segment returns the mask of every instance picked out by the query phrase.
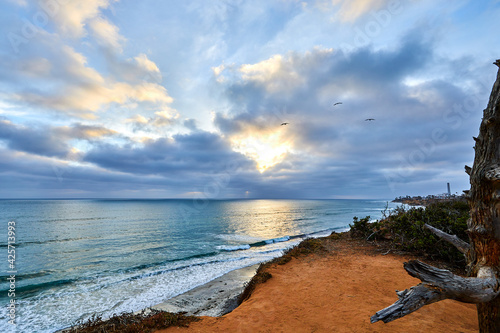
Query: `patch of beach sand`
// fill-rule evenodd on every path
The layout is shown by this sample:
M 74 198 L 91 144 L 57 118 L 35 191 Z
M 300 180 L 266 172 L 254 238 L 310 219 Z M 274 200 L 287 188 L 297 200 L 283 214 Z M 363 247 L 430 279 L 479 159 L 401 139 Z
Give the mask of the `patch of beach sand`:
M 387 324 L 380 322 L 370 324 L 370 316 L 397 301 L 396 289 L 403 290 L 421 282 L 408 275 L 403 268 L 403 262 L 413 258 L 390 254 L 383 255 L 376 251 L 374 247 L 350 240 L 339 240 L 329 242 L 330 253 L 326 255 L 315 254 L 295 259 L 284 265 L 271 267 L 267 270 L 274 276 L 264 284 L 258 285 L 251 297 L 232 312 L 221 317 L 202 317 L 202 321 L 191 323 L 189 328 L 172 327 L 158 332 L 164 333 L 183 332 L 357 332 L 478 332 L 478 325 L 475 305 L 446 300 L 426 306 L 407 316 Z

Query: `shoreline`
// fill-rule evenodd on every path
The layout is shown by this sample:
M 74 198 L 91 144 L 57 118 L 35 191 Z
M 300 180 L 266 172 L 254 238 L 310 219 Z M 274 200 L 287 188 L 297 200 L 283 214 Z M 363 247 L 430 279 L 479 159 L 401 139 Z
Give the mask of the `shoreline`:
M 164 302 L 151 306 L 133 313 L 138 314 L 142 312 L 148 313 L 151 310 L 158 310 L 173 313 L 182 313 L 188 316 L 201 316 L 220 317 L 232 311 L 238 306 L 237 299 L 243 291 L 246 285 L 255 274 L 257 269 L 261 263 L 233 270 L 217 278 L 169 299 Z M 54 333 L 66 333 L 75 327 L 70 326 L 59 330 L 54 331 Z
M 308 332 L 369 332 L 388 333 L 411 332 L 457 332 L 466 333 L 478 332 L 476 305 L 446 300 L 429 305 L 407 316 L 386 324 L 379 322 L 371 324 L 370 317 L 376 312 L 392 304 L 397 298 L 394 289 L 403 290 L 416 284 L 420 281 L 408 275 L 403 268 L 403 262 L 419 258 L 412 254 L 399 252 L 387 253 L 383 244 L 372 243 L 350 237 L 349 232 L 315 239 L 298 246 L 286 254 L 262 265 L 258 264 L 234 270 L 218 278 L 160 304 L 147 308 L 179 313 L 174 316 L 195 315 L 198 320 L 151 331 L 156 333 L 223 332 L 287 332 L 291 331 Z M 254 275 L 268 274 L 269 278 L 263 283 L 258 283 L 247 299 L 236 307 L 236 301 L 245 283 Z M 259 266 L 258 274 L 254 273 Z
M 237 299 L 243 291 L 246 285 L 255 274 L 259 264 L 236 269 L 204 284 L 172 298 L 162 303 L 147 308 L 175 313 L 183 312 L 188 315 L 217 317 L 222 316 L 234 310 L 237 306 Z
M 417 332 L 477 332 L 478 328 L 476 309 L 475 305 L 446 300 L 426 306 L 407 316 L 386 324 L 382 322 L 370 324 L 370 316 L 393 303 L 397 298 L 394 289 L 403 290 L 416 284 L 421 281 L 408 275 L 403 268 L 403 262 L 417 257 L 407 253 L 391 253 L 384 255 L 381 247 L 338 234 L 320 239 L 326 250 L 294 257 L 285 264 L 271 263 L 264 270 L 273 276 L 267 282 L 258 284 L 248 299 L 231 312 L 219 317 L 201 316 L 199 321 L 190 323 L 188 327 L 172 327 L 155 331 L 156 333 L 191 332 L 287 332 L 291 331 L 306 332 Z

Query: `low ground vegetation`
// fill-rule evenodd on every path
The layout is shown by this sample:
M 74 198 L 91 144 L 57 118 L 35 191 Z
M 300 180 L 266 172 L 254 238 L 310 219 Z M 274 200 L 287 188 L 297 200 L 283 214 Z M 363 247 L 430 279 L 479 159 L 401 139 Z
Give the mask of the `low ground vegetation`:
M 433 203 L 426 207 L 416 207 L 408 208 L 401 206 L 397 208 L 382 220 L 370 223 L 370 216 L 361 219 L 354 217 L 350 232 L 352 238 L 364 238 L 370 241 L 389 243 L 391 248 L 409 252 L 435 260 L 442 260 L 448 262 L 453 268 L 463 268 L 465 264 L 465 257 L 454 246 L 436 236 L 424 227 L 424 224 L 428 224 L 449 234 L 455 235 L 464 241 L 468 241 L 467 228 L 467 221 L 469 217 L 469 207 L 467 203 L 461 200 Z
M 158 310 L 150 310 L 139 313 L 124 313 L 116 315 L 109 319 L 103 320 L 101 316 L 95 315 L 86 321 L 78 322 L 70 329 L 64 331 L 64 333 L 139 333 L 137 332 L 146 333 L 153 332 L 160 329 L 164 329 L 172 326 L 187 327 L 192 322 L 200 320 L 197 316 L 187 316 L 181 313 L 176 314 Z
M 255 275 L 247 284 L 245 289 L 238 299 L 238 305 L 248 299 L 258 285 L 271 279 L 272 275 L 267 269 L 273 266 L 286 264 L 294 258 L 306 256 L 310 254 L 323 255 L 329 253 L 328 244 L 340 239 L 351 240 L 359 245 L 366 241 L 377 244 L 381 249 L 403 251 L 435 261 L 444 261 L 449 268 L 464 272 L 465 260 L 462 254 L 446 241 L 440 239 L 423 227 L 426 223 L 450 234 L 454 234 L 464 240 L 469 240 L 466 232 L 469 215 L 469 205 L 462 200 L 436 202 L 425 207 L 416 207 L 408 208 L 403 206 L 396 208 L 393 212 L 384 211 L 384 218 L 379 221 L 371 222 L 369 215 L 363 218 L 354 217 L 350 232 L 340 233 L 333 233 L 328 237 L 316 239 L 306 239 L 296 246 L 287 250 L 282 256 L 260 265 Z M 149 332 L 173 326 L 185 327 L 199 318 L 180 313 L 176 314 L 155 310 L 148 312 L 142 312 L 138 314 L 126 313 L 104 320 L 99 316 L 95 316 L 85 322 L 77 323 L 64 333 L 117 332 L 133 333 L 138 332 Z

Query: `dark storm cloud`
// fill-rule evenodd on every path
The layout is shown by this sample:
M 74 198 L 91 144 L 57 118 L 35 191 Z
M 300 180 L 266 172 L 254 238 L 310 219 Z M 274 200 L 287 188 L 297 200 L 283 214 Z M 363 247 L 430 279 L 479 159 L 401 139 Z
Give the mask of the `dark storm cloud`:
M 48 17 L 47 22 L 34 21 L 42 8 L 24 0 L 11 0 L 4 3 L 0 23 L 4 38 L 0 40 L 0 115 L 9 116 L 0 122 L 0 196 L 61 197 L 121 196 L 126 197 L 187 197 L 194 194 L 209 197 L 329 198 L 338 196 L 381 197 L 442 192 L 449 180 L 457 191 L 468 186 L 462 165 L 473 163 L 472 137 L 477 135 L 482 110 L 486 105 L 496 69 L 491 64 L 499 46 L 492 27 L 498 25 L 499 6 L 480 6 L 474 3 L 404 2 L 393 12 L 389 1 L 296 1 L 225 1 L 166 2 L 118 2 L 108 0 L 61 4 L 58 15 Z M 282 148 L 289 149 L 282 160 Z
M 66 143 L 59 140 L 44 129 L 38 128 L 29 128 L 15 125 L 9 121 L 0 119 L 0 139 L 6 141 L 9 148 L 16 150 L 44 156 L 53 156 L 60 157 L 66 155 L 69 149 Z
M 176 135 L 171 139 L 162 138 L 155 140 L 146 141 L 143 145 L 135 147 L 130 144 L 121 146 L 112 144 L 105 144 L 97 145 L 84 156 L 83 160 L 107 169 L 136 174 L 158 174 L 175 177 L 180 174 L 190 174 L 194 173 L 209 174 L 220 172 L 224 170 L 228 163 L 236 163 L 247 166 L 251 163 L 241 155 L 232 151 L 225 141 L 216 134 L 199 131 L 190 134 Z
M 195 119 L 186 119 L 183 123 L 184 126 L 188 129 L 192 131 L 197 131 L 197 123 Z
M 279 174 L 287 179 L 286 189 L 291 186 L 292 173 L 287 177 L 282 167 L 293 170 L 293 185 L 303 191 L 307 188 L 316 189 L 320 196 L 338 193 L 365 192 L 374 195 L 378 192 L 393 196 L 395 191 L 405 191 L 406 184 L 431 183 L 437 188 L 451 178 L 465 188 L 468 182 L 465 175 L 456 176 L 456 170 L 463 170 L 463 164 L 472 163 L 471 136 L 475 135 L 490 89 L 481 76 L 485 74 L 463 59 L 453 60 L 437 57 L 433 52 L 434 44 L 411 33 L 401 40 L 399 47 L 388 50 L 359 49 L 349 54 L 318 49 L 307 53 L 291 53 L 281 59 L 280 67 L 297 73 L 297 84 L 282 81 L 291 80 L 278 71 L 266 73 L 265 80 L 257 70 L 241 80 L 230 81 L 226 86 L 226 95 L 234 103 L 230 112 L 216 114 L 215 123 L 224 134 L 231 136 L 244 130 L 246 124 L 272 126 L 282 121 L 291 122 L 288 126 L 298 157 L 292 159 L 291 155 L 282 163 L 266 171 L 262 177 Z M 366 122 L 365 118 L 375 118 L 374 122 Z M 348 166 L 343 166 L 344 161 L 354 162 Z M 300 163 L 301 159 L 307 160 L 308 164 Z M 435 74 L 430 68 L 440 69 Z M 334 107 L 334 101 L 343 103 Z M 455 66 L 460 66 L 460 70 L 455 72 Z
M 99 197 L 103 196 L 132 197 L 178 197 L 190 192 L 199 193 L 204 197 L 235 196 L 242 197 L 245 193 L 238 189 L 236 193 L 230 183 L 241 170 L 255 169 L 254 163 L 240 154 L 233 151 L 226 142 L 217 134 L 197 130 L 188 134 L 178 134 L 169 139 L 163 138 L 148 141 L 138 144 L 103 127 L 76 123 L 71 126 L 53 127 L 27 127 L 15 124 L 3 118 L 0 122 L 0 139 L 6 143 L 7 150 L 0 147 L 0 181 L 5 191 L 0 191 L 1 197 Z M 76 159 L 68 157 L 71 152 L 71 146 L 67 143 L 72 140 L 86 140 L 91 148 L 86 154 L 81 153 Z M 102 140 L 102 136 L 118 136 L 120 140 L 106 143 Z M 30 154 L 16 154 L 22 152 Z
M 90 140 L 98 139 L 104 136 L 108 136 L 115 135 L 116 132 L 101 126 L 93 125 L 87 125 L 79 123 L 76 123 L 71 126 L 60 127 L 54 128 L 54 133 L 62 138 L 75 139 Z
M 486 83 L 477 84 L 481 73 L 477 73 L 463 61 L 450 61 L 448 65 L 441 65 L 441 77 L 427 77 L 429 67 L 435 66 L 438 61 L 432 51 L 433 44 L 406 37 L 398 48 L 387 50 L 362 49 L 349 54 L 318 49 L 305 53 L 290 53 L 281 59 L 279 70 L 262 79 L 257 74 L 225 82 L 225 95 L 233 105 L 228 112 L 215 114 L 214 122 L 224 136 L 199 130 L 194 119 L 186 120 L 183 125 L 192 132 L 143 142 L 139 144 L 104 127 L 76 123 L 69 126 L 24 127 L 5 120 L 0 121 L 0 137 L 11 150 L 27 152 L 34 155 L 63 158 L 70 152 L 70 140 L 87 140 L 91 149 L 81 154 L 80 166 L 69 166 L 33 156 L 15 157 L 8 150 L 0 167 L 0 176 L 4 184 L 38 184 L 40 189 L 53 189 L 54 193 L 73 196 L 97 196 L 101 193 L 121 193 L 134 197 L 155 191 L 164 197 L 181 195 L 188 192 L 200 193 L 205 197 L 260 197 L 273 198 L 288 197 L 309 198 L 345 196 L 360 197 L 390 197 L 407 194 L 408 187 L 425 190 L 424 194 L 442 192 L 441 185 L 451 180 L 457 192 L 467 185 L 465 174 L 460 173 L 464 164 L 471 164 L 473 155 L 471 137 L 476 135 L 482 108 L 490 89 Z M 265 133 L 281 129 L 293 143 L 293 149 L 283 161 L 261 173 L 257 171 L 255 162 L 232 149 L 230 138 L 244 132 Z M 99 139 L 106 136 L 122 137 L 120 142 Z M 460 73 L 455 75 L 452 66 L 461 65 Z M 282 122 L 289 122 L 286 128 L 279 127 Z M 366 122 L 365 118 L 376 118 L 374 122 Z M 469 84 L 462 84 L 462 78 L 467 78 Z
M 93 126 L 77 123 L 70 126 L 57 127 L 47 126 L 33 126 L 29 127 L 25 126 L 17 125 L 6 119 L 0 118 L 0 140 L 5 141 L 10 149 L 42 156 L 57 157 L 63 157 L 67 155 L 71 148 L 67 142 L 72 139 L 89 140 L 93 140 L 105 136 L 113 135 L 115 132 L 100 126 Z
M 154 197 L 158 195 L 165 196 L 175 196 L 177 192 L 167 190 L 177 188 L 185 184 L 184 180 L 176 178 L 170 178 L 142 175 L 134 175 L 121 173 L 103 172 L 102 169 L 87 165 L 79 166 L 71 166 L 65 163 L 56 162 L 46 158 L 42 158 L 31 155 L 20 155 L 8 150 L 0 149 L 0 197 L 5 198 L 19 198 L 28 197 L 39 198 L 104 197 Z
M 401 40 L 401 46 L 395 50 L 386 50 L 374 51 L 367 47 L 348 54 L 343 54 L 344 58 L 336 54 L 329 68 L 328 72 L 336 77 L 342 77 L 353 80 L 358 84 L 363 82 L 369 85 L 377 84 L 375 85 L 386 84 L 393 85 L 406 76 L 424 68 L 434 57 L 432 50 L 432 42 L 427 42 L 423 40 L 421 35 L 409 34 Z M 324 76 L 318 78 L 324 80 Z

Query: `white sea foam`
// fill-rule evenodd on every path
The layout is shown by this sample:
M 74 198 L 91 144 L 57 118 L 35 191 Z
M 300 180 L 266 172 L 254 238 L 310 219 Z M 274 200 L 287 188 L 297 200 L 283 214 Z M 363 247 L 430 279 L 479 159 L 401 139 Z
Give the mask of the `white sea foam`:
M 14 332 L 51 332 L 69 326 L 79 319 L 85 320 L 96 313 L 105 318 L 124 311 L 137 311 L 164 301 L 212 280 L 232 270 L 269 260 L 282 254 L 283 250 L 299 243 L 302 238 L 323 236 L 318 230 L 325 230 L 324 235 L 347 225 L 364 208 L 373 206 L 371 202 L 349 201 L 317 201 L 294 202 L 289 206 L 301 209 L 283 209 L 281 201 L 265 202 L 264 207 L 260 201 L 223 202 L 209 203 L 205 208 L 186 217 L 175 210 L 181 203 L 174 201 L 130 201 L 123 202 L 65 201 L 25 202 L 23 210 L 7 202 L 0 202 L 0 211 L 13 220 L 21 220 L 19 234 L 26 242 L 23 249 L 27 253 L 60 253 L 61 257 L 53 256 L 50 261 L 40 260 L 38 256 L 24 256 L 24 268 L 30 267 L 36 273 L 49 272 L 35 278 L 26 278 L 21 282 L 31 287 L 44 282 L 44 286 L 27 294 L 17 294 L 17 326 Z M 14 327 L 7 322 L 7 307 L 0 307 L 0 332 L 12 332 Z M 38 230 L 40 210 L 50 213 L 44 223 L 52 232 L 44 233 Z M 372 217 L 377 218 L 384 205 L 374 205 Z M 71 221 L 61 229 L 57 221 Z M 23 215 L 27 211 L 34 211 L 29 220 Z M 67 283 L 50 285 L 58 279 Z M 294 236 L 302 233 L 310 233 L 303 237 Z M 69 241 L 53 241 L 58 237 Z M 270 211 L 275 219 L 268 219 Z M 254 235 L 271 235 L 259 237 Z
M 219 250 L 228 251 L 234 251 L 250 249 L 251 246 L 249 244 L 245 244 L 243 245 L 222 245 L 215 247 Z
M 54 288 L 27 300 L 19 300 L 19 315 L 23 320 L 18 323 L 16 332 L 24 332 L 33 331 L 46 333 L 69 326 L 77 320 L 86 320 L 93 314 L 97 313 L 106 318 L 110 317 L 115 313 L 137 311 L 160 303 L 219 277 L 232 270 L 253 265 L 280 256 L 285 246 L 278 247 L 276 243 L 268 247 L 262 247 L 260 251 L 251 251 L 244 257 L 235 252 L 224 253 L 208 258 L 198 258 L 158 268 L 118 274 L 92 280 L 84 280 L 64 287 Z M 9 333 L 9 326 L 6 320 L 1 320 L 0 325 L 0 331 Z M 0 318 L 5 319 L 7 312 L 3 306 L 0 310 Z M 246 249 L 251 248 L 247 244 Z
M 217 234 L 219 235 L 215 235 L 215 237 L 226 241 L 232 242 L 249 243 L 253 243 L 258 242 L 263 240 L 262 238 L 249 236 L 250 235 L 238 234 Z
M 268 244 L 283 242 L 285 242 L 291 239 L 290 238 L 289 236 L 285 236 L 283 237 L 272 239 L 266 240 L 265 243 Z

